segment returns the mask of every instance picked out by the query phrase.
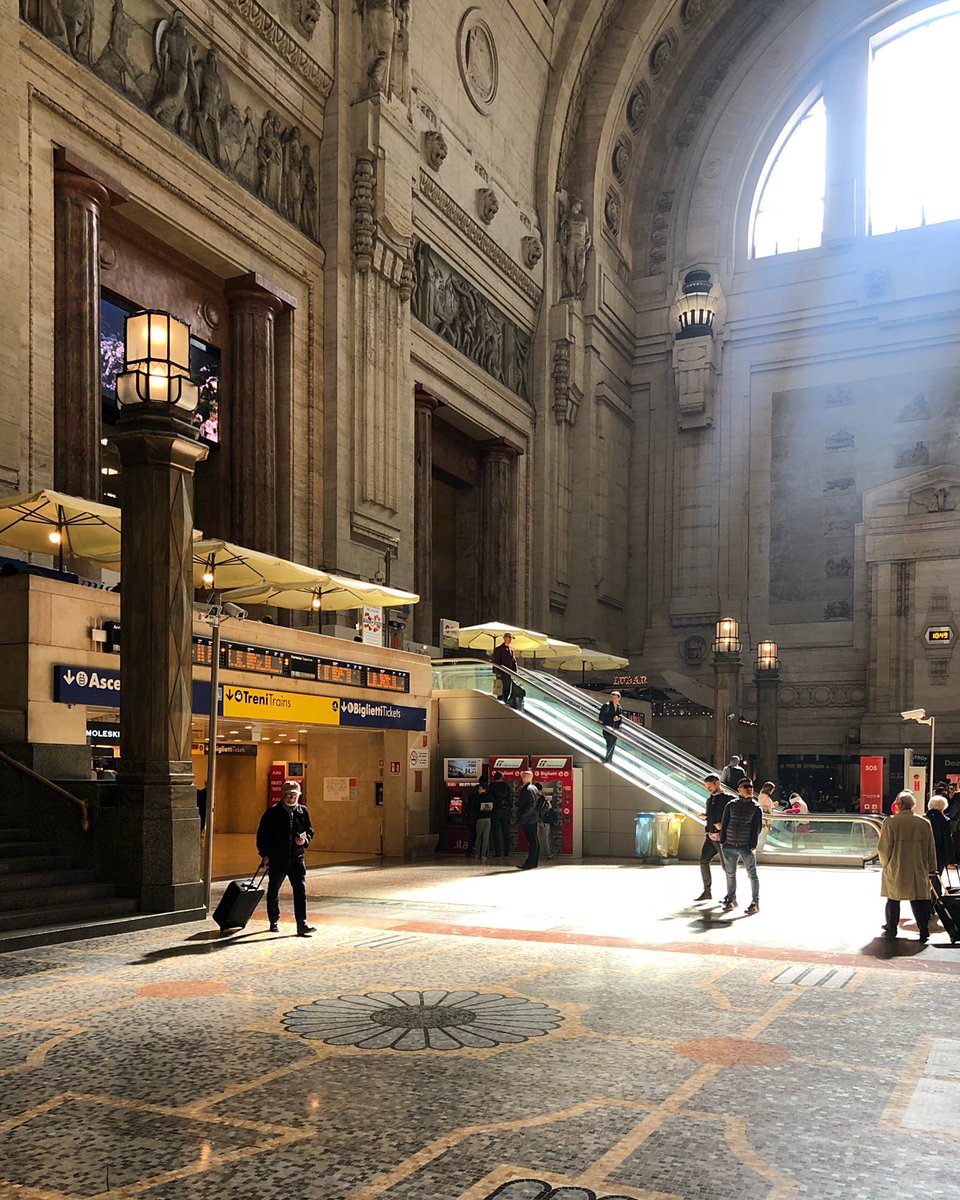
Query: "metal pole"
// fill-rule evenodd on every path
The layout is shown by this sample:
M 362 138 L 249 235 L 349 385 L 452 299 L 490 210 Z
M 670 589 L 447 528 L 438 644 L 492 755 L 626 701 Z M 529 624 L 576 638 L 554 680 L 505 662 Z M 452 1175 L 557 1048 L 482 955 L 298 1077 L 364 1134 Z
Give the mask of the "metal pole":
M 208 721 L 208 735 L 206 795 L 204 884 L 204 905 L 209 915 L 211 904 L 211 890 L 212 884 L 216 767 L 217 714 L 218 710 L 218 685 L 220 650 L 220 617 L 211 613 L 212 637 L 212 652 L 210 672 L 210 703 Z
M 931 735 L 930 748 L 930 759 L 928 780 L 929 790 L 928 794 L 931 799 L 935 793 L 934 772 L 935 732 L 935 717 L 931 715 L 930 720 Z

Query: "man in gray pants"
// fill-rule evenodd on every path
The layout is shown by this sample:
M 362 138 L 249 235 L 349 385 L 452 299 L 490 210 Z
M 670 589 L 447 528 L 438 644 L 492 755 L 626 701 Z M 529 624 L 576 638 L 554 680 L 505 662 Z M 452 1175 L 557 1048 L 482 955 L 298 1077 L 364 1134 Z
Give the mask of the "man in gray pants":
M 481 782 L 478 786 L 478 793 L 476 803 L 476 821 L 475 852 L 477 860 L 485 863 L 488 859 L 491 827 L 491 818 L 493 810 L 493 801 L 486 783 Z

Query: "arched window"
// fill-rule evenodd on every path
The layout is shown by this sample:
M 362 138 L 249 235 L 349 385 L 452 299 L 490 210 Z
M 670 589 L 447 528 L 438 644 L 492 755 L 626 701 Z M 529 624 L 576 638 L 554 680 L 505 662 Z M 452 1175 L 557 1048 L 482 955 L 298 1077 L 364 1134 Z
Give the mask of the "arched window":
M 805 102 L 789 122 L 769 158 L 760 179 L 751 226 L 751 257 L 760 258 L 819 246 L 822 240 L 826 173 L 826 157 L 827 115 L 824 97 L 818 96 Z
M 957 67 L 960 56 L 960 2 L 953 0 L 926 9 L 890 27 L 870 40 L 866 149 L 868 212 L 867 233 L 882 234 L 960 218 L 960 159 L 951 145 L 952 116 Z
M 754 196 L 749 236 L 749 257 L 762 258 L 820 246 L 826 236 L 832 244 L 960 219 L 960 156 L 950 150 L 954 81 L 960 59 L 960 0 L 941 0 L 877 31 L 865 30 L 848 43 L 842 58 L 828 65 L 815 94 L 791 117 L 769 155 Z

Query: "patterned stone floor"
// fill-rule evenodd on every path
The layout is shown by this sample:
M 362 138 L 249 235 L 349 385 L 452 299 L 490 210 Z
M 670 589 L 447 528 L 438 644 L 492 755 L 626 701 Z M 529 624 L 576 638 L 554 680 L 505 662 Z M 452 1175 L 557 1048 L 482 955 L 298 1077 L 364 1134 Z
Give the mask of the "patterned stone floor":
M 874 939 L 882 913 L 876 874 L 778 869 L 764 872 L 761 915 L 724 921 L 698 915 L 696 868 L 639 869 L 629 864 L 559 866 L 528 874 L 463 865 L 325 869 L 309 875 L 314 938 L 296 939 L 289 920 L 270 936 L 261 911 L 243 934 L 221 938 L 207 925 L 154 930 L 0 956 L 0 1193 L 3 1200 L 127 1200 L 614 1200 L 650 1197 L 689 1200 L 880 1200 L 958 1195 L 960 1167 L 952 1142 L 960 1113 L 960 1038 L 952 1018 L 960 956 L 941 935 L 921 951 L 908 924 L 893 948 Z

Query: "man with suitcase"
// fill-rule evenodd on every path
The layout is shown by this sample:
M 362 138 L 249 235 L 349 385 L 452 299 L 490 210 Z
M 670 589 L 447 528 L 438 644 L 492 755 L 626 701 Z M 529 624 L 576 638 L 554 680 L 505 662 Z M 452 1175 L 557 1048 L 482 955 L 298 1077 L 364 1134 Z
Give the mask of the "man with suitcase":
M 304 851 L 314 835 L 308 810 L 300 802 L 300 785 L 294 780 L 288 780 L 283 783 L 280 803 L 274 805 L 263 814 L 257 832 L 257 848 L 268 871 L 267 912 L 271 932 L 279 932 L 279 891 L 284 878 L 289 878 L 293 895 L 298 937 L 308 937 L 316 928 L 307 924 Z

